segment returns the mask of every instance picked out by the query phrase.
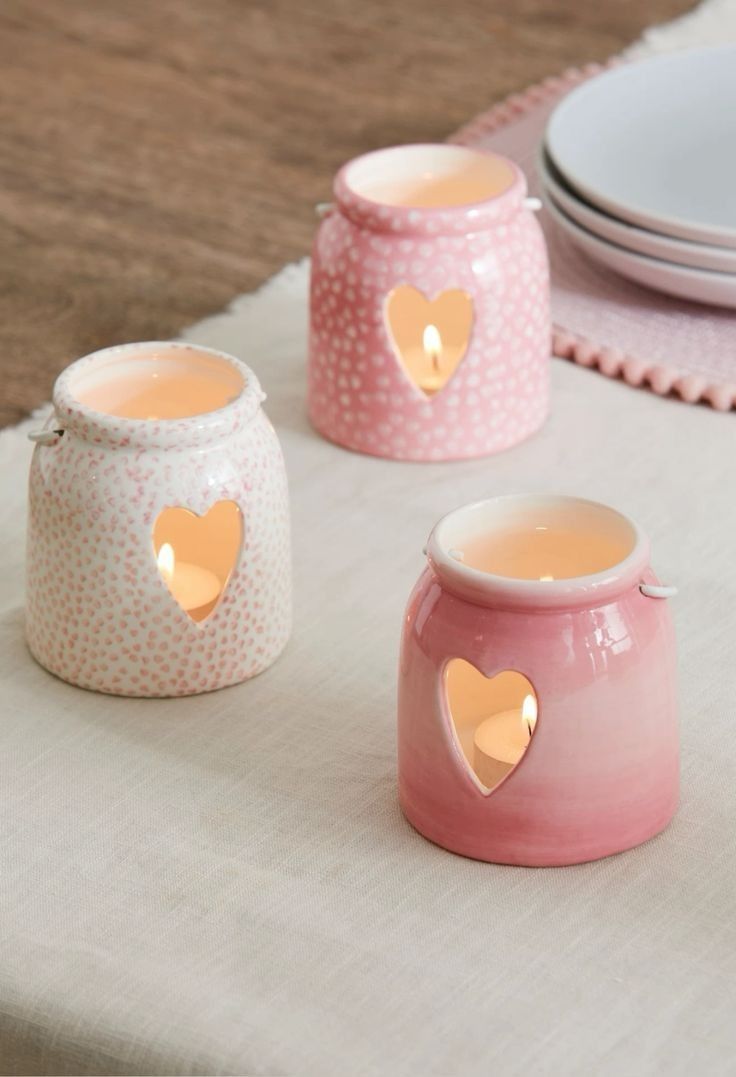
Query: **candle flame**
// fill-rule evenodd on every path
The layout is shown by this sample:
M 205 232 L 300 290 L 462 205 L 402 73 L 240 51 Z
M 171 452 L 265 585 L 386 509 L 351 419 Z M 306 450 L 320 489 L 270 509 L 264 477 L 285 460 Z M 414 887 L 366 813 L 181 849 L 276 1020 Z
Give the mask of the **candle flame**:
M 442 340 L 439 331 L 435 325 L 430 323 L 424 328 L 423 335 L 423 343 L 424 351 L 431 360 L 436 370 L 438 367 L 438 362 L 442 349 Z
M 539 577 L 541 583 L 542 582 L 547 582 L 555 580 L 553 575 L 543 575 Z
M 175 564 L 175 557 L 174 550 L 171 544 L 167 543 L 163 543 L 160 548 L 157 557 L 157 563 L 159 570 L 164 578 L 168 581 L 172 580 L 174 574 Z
M 530 738 L 533 734 L 537 719 L 538 710 L 536 700 L 533 695 L 529 694 L 524 697 L 522 708 L 522 720 L 528 730 Z

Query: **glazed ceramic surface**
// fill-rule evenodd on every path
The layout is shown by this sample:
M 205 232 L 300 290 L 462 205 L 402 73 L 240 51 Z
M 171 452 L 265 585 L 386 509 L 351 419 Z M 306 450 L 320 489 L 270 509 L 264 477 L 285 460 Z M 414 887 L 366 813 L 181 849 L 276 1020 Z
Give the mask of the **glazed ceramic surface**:
M 504 159 L 456 147 L 413 146 L 379 151 L 346 165 L 335 180 L 335 206 L 330 209 L 317 234 L 312 260 L 309 377 L 309 411 L 313 424 L 326 437 L 354 450 L 397 459 L 434 460 L 479 456 L 507 448 L 538 430 L 547 415 L 550 338 L 548 268 L 543 236 L 532 211 L 525 207 L 526 181 L 516 166 Z M 498 196 L 462 205 L 420 207 L 390 204 L 365 197 L 354 180 L 355 170 L 371 168 L 378 177 L 395 175 L 398 164 L 416 159 L 416 168 L 427 175 L 437 163 L 464 161 L 464 155 L 489 159 L 495 168 L 508 170 L 508 185 Z M 390 297 L 400 285 L 414 289 L 416 304 L 427 324 L 438 322 L 440 307 L 462 292 L 470 300 L 470 333 L 454 352 L 452 375 L 438 392 L 429 398 L 410 375 L 392 332 Z
M 550 215 L 578 249 L 594 261 L 613 270 L 629 280 L 666 294 L 706 304 L 731 308 L 736 308 L 736 274 L 702 270 L 653 258 L 627 250 L 596 235 L 579 225 L 560 209 L 549 196 L 545 193 L 545 206 Z
M 290 559 L 288 498 L 284 465 L 277 437 L 260 406 L 264 397 L 254 373 L 236 359 L 208 349 L 181 344 L 156 343 L 107 349 L 78 361 L 60 375 L 54 390 L 54 416 L 35 450 L 31 467 L 27 575 L 27 638 L 34 657 L 51 672 L 75 685 L 110 693 L 140 696 L 176 696 L 212 690 L 247 679 L 268 667 L 284 648 L 290 632 Z M 185 356 L 188 350 L 211 358 L 234 375 L 243 389 L 223 408 L 178 419 L 122 418 L 96 411 L 81 403 L 74 388 L 81 378 L 105 379 L 107 366 L 136 357 L 142 349 L 165 349 Z M 229 576 L 213 613 L 197 624 L 171 595 L 157 563 L 153 534 L 162 510 L 176 508 L 195 531 L 205 526 L 210 512 L 223 501 L 238 506 L 242 524 L 230 553 Z
M 570 864 L 602 857 L 632 847 L 661 831 L 673 817 L 678 799 L 678 743 L 674 635 L 668 605 L 648 562 L 648 541 L 632 526 L 632 552 L 614 569 L 584 577 L 551 582 L 511 579 L 469 569 L 450 555 L 442 531 L 453 514 L 435 528 L 428 545 L 428 564 L 409 600 L 401 648 L 398 717 L 399 784 L 401 805 L 409 821 L 427 838 L 457 853 L 482 860 L 534 866 Z M 481 788 L 471 773 L 453 731 L 444 684 L 444 670 L 454 658 L 463 658 L 489 679 L 506 670 L 519 671 L 533 684 L 538 704 L 538 721 L 525 755 L 508 776 L 490 792 Z M 515 510 L 516 498 L 502 498 L 459 511 Z M 550 502 L 561 499 L 537 498 L 542 518 Z
M 736 250 L 671 238 L 630 224 L 607 214 L 580 198 L 566 185 L 545 153 L 540 153 L 537 164 L 539 177 L 545 192 L 558 208 L 580 226 L 599 238 L 636 253 L 677 264 L 703 270 L 736 274 Z
M 612 214 L 652 230 L 690 240 L 736 248 L 736 110 L 731 106 L 736 96 L 736 45 L 679 52 L 623 65 L 595 77 L 568 95 L 552 114 L 544 141 L 554 162 L 567 181 L 588 199 Z

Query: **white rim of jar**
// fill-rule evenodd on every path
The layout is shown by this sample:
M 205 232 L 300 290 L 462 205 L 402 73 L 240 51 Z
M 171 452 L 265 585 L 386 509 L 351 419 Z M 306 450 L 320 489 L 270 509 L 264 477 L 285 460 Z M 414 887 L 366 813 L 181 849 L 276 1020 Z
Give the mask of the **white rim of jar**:
M 181 341 L 146 341 L 114 345 L 88 354 L 71 363 L 58 377 L 53 389 L 54 429 L 61 431 L 69 430 L 85 440 L 120 445 L 132 445 L 144 447 L 172 447 L 178 445 L 207 443 L 231 434 L 251 421 L 265 399 L 256 375 L 244 362 L 228 353 L 202 345 Z M 184 417 L 153 420 L 121 417 L 98 411 L 81 402 L 71 388 L 75 380 L 85 370 L 144 352 L 159 349 L 189 351 L 207 354 L 234 367 L 242 379 L 243 387 L 237 397 L 220 408 Z
M 531 494 L 512 494 L 492 498 L 465 505 L 444 516 L 432 530 L 425 551 L 431 569 L 447 589 L 459 597 L 482 606 L 512 609 L 547 610 L 597 606 L 634 587 L 639 587 L 645 578 L 653 578 L 649 568 L 650 546 L 648 538 L 629 517 L 605 504 L 584 498 L 565 495 Z M 514 509 L 577 504 L 610 515 L 627 526 L 631 535 L 631 548 L 627 556 L 617 563 L 597 573 L 547 581 L 503 576 L 483 571 L 464 564 L 450 553 L 456 544 L 449 543 L 447 532 L 463 518 L 484 516 L 498 525 L 505 512 L 506 521 L 511 520 Z
M 333 187 L 334 196 L 342 212 L 360 226 L 378 232 L 427 235 L 466 234 L 494 227 L 504 221 L 521 207 L 528 191 L 526 177 L 517 164 L 503 155 L 488 151 L 451 143 L 415 143 L 378 149 L 351 159 L 337 172 Z M 373 200 L 355 190 L 352 185 L 351 176 L 355 169 L 370 160 L 413 153 L 417 151 L 447 153 L 500 160 L 508 167 L 513 177 L 511 184 L 500 193 L 481 200 L 457 205 L 424 207 L 398 206 Z

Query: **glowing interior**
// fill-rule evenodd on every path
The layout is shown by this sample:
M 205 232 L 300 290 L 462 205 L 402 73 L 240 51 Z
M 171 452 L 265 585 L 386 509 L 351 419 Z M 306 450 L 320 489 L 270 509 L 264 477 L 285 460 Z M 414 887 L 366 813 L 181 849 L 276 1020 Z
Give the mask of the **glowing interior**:
M 591 575 L 611 569 L 625 559 L 634 549 L 636 536 L 632 526 L 626 518 L 606 506 L 577 499 L 539 497 L 492 501 L 469 506 L 452 514 L 439 525 L 438 538 L 443 548 L 464 566 L 503 577 L 549 582 Z
M 164 347 L 146 348 L 114 354 L 78 373 L 72 384 L 72 392 L 81 403 L 99 412 L 122 418 L 143 419 L 177 419 L 214 411 L 233 401 L 243 391 L 245 382 L 238 370 L 224 359 L 197 348 Z
M 529 680 L 519 672 L 507 670 L 489 679 L 464 659 L 456 658 L 448 663 L 445 672 L 445 687 L 448 709 L 465 761 L 480 785 L 487 790 L 492 789 L 518 765 L 526 751 L 536 729 L 538 708 L 536 694 Z
M 357 194 L 374 202 L 386 205 L 422 208 L 462 206 L 498 197 L 514 184 L 515 174 L 509 163 L 501 158 L 462 147 L 447 145 L 418 145 L 385 149 L 364 155 L 349 166 L 346 176 L 347 185 Z
M 417 387 L 430 397 L 440 390 L 452 376 L 468 348 L 472 331 L 473 317 L 473 305 L 471 297 L 462 290 L 449 289 L 431 300 L 411 285 L 399 285 L 386 298 L 385 317 L 394 348 L 408 375 Z
M 172 597 L 194 622 L 202 622 L 214 612 L 224 593 L 241 549 L 243 532 L 242 513 L 234 501 L 218 501 L 201 517 L 183 507 L 167 507 L 160 512 L 154 524 L 153 537 L 153 550 L 157 567 Z

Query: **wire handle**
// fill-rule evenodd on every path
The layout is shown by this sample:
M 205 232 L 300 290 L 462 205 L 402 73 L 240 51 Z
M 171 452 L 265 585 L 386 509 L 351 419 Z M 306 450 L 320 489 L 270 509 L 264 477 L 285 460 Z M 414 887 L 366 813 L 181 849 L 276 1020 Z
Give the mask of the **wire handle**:
M 52 413 L 48 418 L 44 427 L 35 430 L 29 431 L 27 435 L 28 439 L 36 444 L 43 445 L 54 445 L 63 436 L 64 430 L 59 426 L 59 422 L 55 414 Z
M 639 590 L 646 597 L 660 599 L 666 599 L 674 596 L 679 592 L 676 587 L 668 585 L 657 585 L 640 583 Z

